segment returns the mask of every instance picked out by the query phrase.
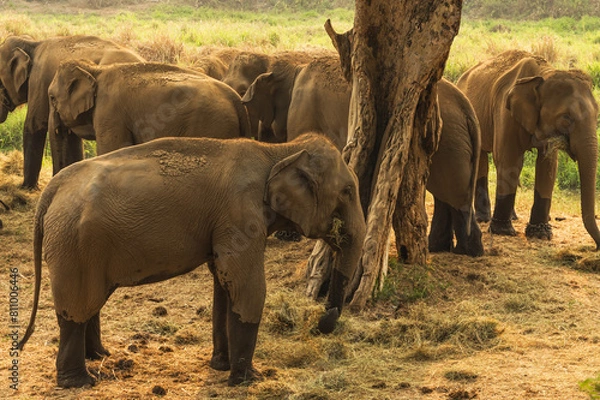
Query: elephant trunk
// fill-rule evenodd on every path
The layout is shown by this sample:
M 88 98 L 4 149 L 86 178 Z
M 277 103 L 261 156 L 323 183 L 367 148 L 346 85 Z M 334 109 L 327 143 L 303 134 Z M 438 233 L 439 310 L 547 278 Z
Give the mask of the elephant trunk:
M 352 279 L 353 275 L 359 264 L 362 255 L 362 251 L 366 230 L 366 226 L 363 215 L 362 210 L 358 209 L 355 214 L 360 216 L 358 220 L 344 228 L 345 233 L 341 241 L 338 245 L 329 244 L 336 252 L 334 259 L 334 267 L 332 271 L 328 297 L 326 308 L 326 313 L 320 320 L 318 326 L 318 330 L 323 333 L 331 333 L 335 327 L 335 324 L 341 313 L 346 298 L 348 286 Z
M 594 240 L 596 244 L 596 250 L 600 249 L 600 233 L 595 218 L 595 198 L 596 174 L 598 155 L 598 142 L 594 131 L 592 137 L 588 140 L 574 144 L 572 142 L 571 150 L 578 163 L 581 188 L 581 204 L 582 220 L 587 231 Z

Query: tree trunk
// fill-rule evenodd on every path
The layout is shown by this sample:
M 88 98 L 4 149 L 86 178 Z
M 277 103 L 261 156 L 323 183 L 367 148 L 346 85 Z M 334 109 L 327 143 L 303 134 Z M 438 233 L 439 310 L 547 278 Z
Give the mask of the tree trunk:
M 437 148 L 440 127 L 437 109 L 435 85 L 442 75 L 452 42 L 459 29 L 462 0 L 417 2 L 405 0 L 356 0 L 354 29 L 342 35 L 336 34 L 328 21 L 325 27 L 339 53 L 344 74 L 352 84 L 352 95 L 350 105 L 348 143 L 344 149 L 344 157 L 359 178 L 361 199 L 367 220 L 367 230 L 361 263 L 353 281 L 354 294 L 349 307 L 361 310 L 371 297 L 376 283 L 384 278 L 382 271 L 386 271 L 388 238 L 393 220 L 396 231 L 398 251 L 407 262 L 425 263 L 427 250 L 425 203 L 425 187 L 431 155 Z M 311 256 L 309 267 L 326 263 L 327 251 L 319 251 Z

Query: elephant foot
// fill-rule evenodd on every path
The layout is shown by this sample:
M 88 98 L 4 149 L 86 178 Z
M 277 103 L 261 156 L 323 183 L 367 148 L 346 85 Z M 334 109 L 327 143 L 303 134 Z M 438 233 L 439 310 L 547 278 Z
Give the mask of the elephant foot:
M 74 371 L 66 372 L 57 372 L 57 386 L 64 388 L 78 388 L 86 386 L 94 386 L 97 380 L 89 374 L 86 369 Z
M 260 381 L 264 379 L 263 375 L 252 366 L 244 370 L 236 371 L 232 371 L 228 379 L 228 386 L 249 385 L 253 383 L 253 382 Z
M 85 358 L 89 360 L 99 360 L 105 357 L 107 357 L 111 355 L 111 353 L 106 349 L 102 346 L 99 346 L 101 347 L 88 349 L 87 348 L 86 346 L 86 352 Z
M 475 216 L 477 222 L 489 222 L 491 219 L 491 215 L 489 211 L 490 210 L 486 211 L 476 211 Z
M 274 236 L 278 239 L 283 241 L 300 242 L 302 239 L 302 235 L 294 231 L 277 231 Z
M 451 241 L 450 243 L 443 241 L 432 241 L 430 237 L 430 240 L 428 246 L 428 251 L 431 253 L 448 252 L 452 251 L 452 245 Z
M 537 224 L 528 224 L 525 231 L 526 237 L 531 238 L 536 238 L 540 239 L 551 240 L 553 235 L 552 232 L 552 226 L 548 223 L 541 223 Z
M 326 312 L 320 319 L 317 327 L 318 331 L 324 334 L 328 334 L 332 332 L 335 328 L 337 320 L 339 319 L 340 313 L 337 307 L 334 307 L 326 311 Z
M 230 370 L 230 364 L 229 359 L 227 354 L 213 354 L 213 355 L 209 363 L 209 365 L 212 369 L 220 371 L 226 371 Z
M 452 251 L 454 254 L 467 255 L 473 257 L 479 257 L 483 255 L 484 251 L 483 246 L 480 241 L 479 243 L 474 243 L 466 246 L 458 244 Z
M 501 220 L 493 219 L 490 225 L 490 229 L 491 233 L 501 235 L 512 236 L 516 236 L 517 234 L 512 224 L 511 220 Z

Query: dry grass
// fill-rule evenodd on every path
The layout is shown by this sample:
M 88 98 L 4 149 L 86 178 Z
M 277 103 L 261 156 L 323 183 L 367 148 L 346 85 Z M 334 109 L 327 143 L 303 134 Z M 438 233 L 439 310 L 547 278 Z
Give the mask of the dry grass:
M 468 399 L 472 398 L 587 399 L 587 395 L 578 389 L 578 383 L 596 376 L 600 368 L 598 323 L 600 287 L 598 254 L 591 251 L 591 241 L 584 231 L 578 216 L 558 209 L 564 220 L 554 222 L 554 241 L 526 240 L 522 233 L 512 238 L 492 237 L 484 232 L 486 255 L 477 259 L 449 254 L 431 254 L 427 268 L 421 269 L 396 266 L 390 270 L 390 278 L 402 284 L 359 314 L 344 313 L 333 335 L 318 335 L 314 329 L 324 307 L 305 297 L 304 267 L 313 242 L 285 243 L 269 238 L 266 256 L 268 295 L 254 361 L 266 379 L 248 387 L 230 388 L 226 385 L 227 373 L 210 370 L 208 364 L 211 354 L 211 278 L 204 266 L 187 275 L 156 284 L 117 290 L 102 311 L 104 340 L 113 355 L 87 364 L 101 379 L 94 388 L 67 390 L 56 389 L 54 360 L 57 350 L 58 334 L 46 269 L 43 274 L 42 294 L 36 331 L 20 357 L 20 386 L 14 397 L 121 399 L 164 397 L 169 398 L 264 399 Z M 20 322 L 23 330 L 31 307 L 33 281 L 31 232 L 34 204 L 40 192 L 25 193 L 25 203 L 8 212 L 0 211 L 5 228 L 0 231 L 0 270 L 5 277 L 10 267 L 20 269 Z M 20 153 L 11 153 L 0 160 L 3 179 L 0 183 L 0 198 L 10 201 L 20 190 Z M 522 193 L 516 209 L 522 218 L 515 223 L 517 231 L 523 232 L 531 193 Z M 8 347 L 8 313 L 0 313 L 2 345 Z M 411 292 L 425 286 L 429 289 L 423 296 L 410 296 Z M 42 187 L 49 179 L 49 168 L 43 170 Z M 3 293 L 8 294 L 7 278 L 0 283 Z M 0 379 L 7 382 L 7 369 L 1 370 Z

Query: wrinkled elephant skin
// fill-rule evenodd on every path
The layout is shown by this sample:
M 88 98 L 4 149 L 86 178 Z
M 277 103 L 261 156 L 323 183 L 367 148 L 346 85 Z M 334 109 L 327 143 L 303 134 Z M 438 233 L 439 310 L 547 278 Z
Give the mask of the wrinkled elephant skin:
M 318 327 L 331 332 L 342 309 L 346 288 L 359 262 L 366 229 L 358 194 L 356 175 L 350 171 L 335 147 L 321 135 L 305 135 L 292 142 L 283 144 L 264 144 L 250 139 L 163 138 L 119 150 L 71 165 L 56 175 L 43 191 L 38 206 L 34 231 L 35 287 L 34 306 L 29 326 L 19 346 L 23 346 L 32 333 L 41 285 L 42 248 L 50 272 L 52 292 L 60 329 L 57 369 L 58 386 L 77 387 L 95 383 L 85 368 L 85 355 L 108 354 L 100 340 L 99 312 L 115 288 L 158 282 L 190 271 L 207 262 L 214 280 L 213 329 L 213 355 L 209 364 L 215 369 L 230 370 L 229 384 L 234 385 L 261 377 L 252 361 L 266 294 L 264 255 L 267 236 L 278 229 L 296 230 L 306 236 L 325 240 L 337 254 L 325 313 Z

